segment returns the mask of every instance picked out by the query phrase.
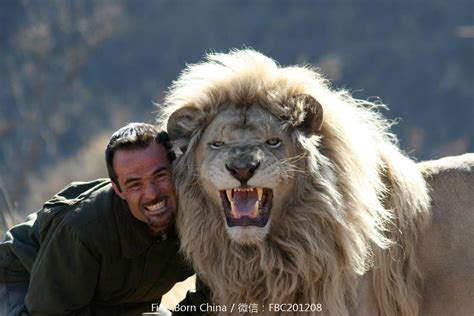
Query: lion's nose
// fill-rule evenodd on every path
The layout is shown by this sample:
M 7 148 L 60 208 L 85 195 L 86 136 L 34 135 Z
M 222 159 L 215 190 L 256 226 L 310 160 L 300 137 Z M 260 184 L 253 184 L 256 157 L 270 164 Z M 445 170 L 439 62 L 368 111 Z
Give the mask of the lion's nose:
M 226 163 L 226 169 L 230 172 L 232 176 L 239 180 L 242 184 L 246 184 L 246 183 L 254 174 L 256 169 L 260 166 L 260 162 L 259 161 L 251 162 L 244 162 L 232 161 L 234 162 Z

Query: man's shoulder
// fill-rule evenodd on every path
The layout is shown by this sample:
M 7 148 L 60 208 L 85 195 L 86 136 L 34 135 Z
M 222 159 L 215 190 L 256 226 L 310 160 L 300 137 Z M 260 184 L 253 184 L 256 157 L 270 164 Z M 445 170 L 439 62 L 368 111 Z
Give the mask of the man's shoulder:
M 65 199 L 55 203 L 50 209 L 54 213 L 55 211 L 64 213 L 52 221 L 58 224 L 51 226 L 48 233 L 43 236 L 47 239 L 52 238 L 56 235 L 69 240 L 79 241 L 92 251 L 102 252 L 104 249 L 111 248 L 115 249 L 114 242 L 118 237 L 118 230 L 115 212 L 115 208 L 118 203 L 122 204 L 117 196 L 114 192 L 109 180 L 102 179 L 90 182 L 75 182 L 56 195 Z M 66 205 L 59 205 L 64 202 Z
M 51 200 L 47 201 L 44 206 L 40 216 L 44 218 L 60 218 L 62 224 L 73 230 L 77 229 L 82 231 L 84 226 L 96 225 L 100 225 L 105 222 L 109 222 L 113 213 L 113 205 L 115 196 L 109 179 L 97 179 L 97 180 L 86 182 L 73 182 L 54 196 Z
M 107 192 L 111 187 L 109 179 L 103 178 L 85 182 L 73 182 L 71 183 L 59 192 L 55 194 L 53 198 L 46 202 L 44 206 L 51 206 L 64 204 L 65 205 L 71 205 L 76 204 L 91 196 L 99 194 L 103 192 Z
M 113 213 L 115 194 L 108 179 L 100 179 L 92 182 L 74 182 L 62 192 L 67 193 L 62 196 L 65 196 L 72 191 L 72 195 L 67 200 L 71 207 L 65 215 L 65 224 L 76 226 L 90 225 L 96 222 L 109 221 Z

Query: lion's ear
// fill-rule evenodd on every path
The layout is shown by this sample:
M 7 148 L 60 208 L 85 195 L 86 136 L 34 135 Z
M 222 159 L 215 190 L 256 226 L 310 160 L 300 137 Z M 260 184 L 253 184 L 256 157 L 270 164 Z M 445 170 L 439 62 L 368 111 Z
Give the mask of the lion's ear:
M 323 123 L 323 109 L 321 105 L 315 98 L 310 95 L 302 94 L 303 95 L 298 95 L 292 98 L 292 100 L 295 104 L 296 108 L 302 110 L 304 117 L 300 123 L 298 124 L 298 128 L 302 129 L 304 132 L 312 134 L 320 131 Z
M 194 131 L 199 127 L 199 122 L 201 115 L 200 110 L 194 107 L 189 106 L 177 110 L 169 117 L 167 125 L 167 130 L 171 140 L 175 140 L 183 138 L 187 138 L 191 136 Z

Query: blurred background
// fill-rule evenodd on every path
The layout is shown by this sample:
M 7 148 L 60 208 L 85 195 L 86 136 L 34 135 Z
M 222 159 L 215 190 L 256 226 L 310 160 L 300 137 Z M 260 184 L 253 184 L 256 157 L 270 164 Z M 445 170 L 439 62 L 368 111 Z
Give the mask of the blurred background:
M 282 65 L 304 63 L 319 67 L 333 83 L 334 88 L 350 89 L 356 98 L 364 99 L 377 97 L 390 108 L 384 115 L 399 122 L 393 131 L 399 136 L 401 147 L 411 156 L 421 160 L 474 151 L 474 2 L 470 0 L 400 0 L 396 1 L 328 0 L 154 0 L 97 0 L 39 1 L 1 0 L 0 5 L 0 209 L 3 215 L 0 221 L 0 234 L 9 225 L 19 221 L 28 213 L 39 209 L 44 201 L 72 180 L 88 180 L 106 175 L 103 150 L 112 132 L 129 121 L 153 121 L 157 109 L 153 102 L 160 103 L 167 88 L 187 63 L 199 62 L 207 51 L 227 52 L 232 48 L 252 47 L 275 59 Z

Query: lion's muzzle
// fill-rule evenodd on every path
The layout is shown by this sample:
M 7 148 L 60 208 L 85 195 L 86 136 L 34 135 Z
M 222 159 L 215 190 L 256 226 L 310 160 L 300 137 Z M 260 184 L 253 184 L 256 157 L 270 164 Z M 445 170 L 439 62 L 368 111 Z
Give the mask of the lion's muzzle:
M 225 165 L 226 168 L 231 174 L 234 177 L 242 183 L 242 185 L 246 185 L 247 181 L 252 177 L 256 170 L 260 165 L 260 161 L 254 161 L 244 162 L 237 160 L 233 161 L 231 161 Z

